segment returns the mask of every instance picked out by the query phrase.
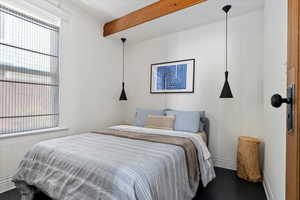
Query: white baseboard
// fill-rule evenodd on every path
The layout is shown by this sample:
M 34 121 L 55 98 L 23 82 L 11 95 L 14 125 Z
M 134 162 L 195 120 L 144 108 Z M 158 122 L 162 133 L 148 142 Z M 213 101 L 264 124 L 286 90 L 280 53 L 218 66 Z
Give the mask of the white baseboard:
M 6 192 L 15 188 L 15 186 L 13 182 L 12 181 L 12 176 L 10 176 L 6 177 L 0 178 L 0 193 L 2 193 Z
M 267 200 L 275 200 L 274 195 L 269 184 L 270 181 L 269 180 L 267 176 L 264 177 L 263 185 L 267 198 Z
M 215 167 L 218 167 L 232 170 L 236 170 L 236 161 L 232 160 L 223 159 L 223 158 L 214 157 L 213 159 Z

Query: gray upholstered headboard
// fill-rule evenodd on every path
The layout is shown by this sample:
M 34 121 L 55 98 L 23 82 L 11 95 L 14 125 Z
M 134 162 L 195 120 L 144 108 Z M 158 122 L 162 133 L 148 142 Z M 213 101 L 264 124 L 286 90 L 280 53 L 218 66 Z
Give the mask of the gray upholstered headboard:
M 207 140 L 208 142 L 207 143 L 209 144 L 210 128 L 210 123 L 209 119 L 205 116 L 206 117 L 202 117 L 201 120 L 204 124 L 204 130 L 207 135 Z

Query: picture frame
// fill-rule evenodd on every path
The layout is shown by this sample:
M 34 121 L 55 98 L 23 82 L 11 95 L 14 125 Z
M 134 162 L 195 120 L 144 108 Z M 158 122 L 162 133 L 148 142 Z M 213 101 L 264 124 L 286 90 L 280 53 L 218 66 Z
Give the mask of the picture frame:
M 150 93 L 153 94 L 179 93 L 194 93 L 195 75 L 195 59 L 188 59 L 184 60 L 181 60 L 151 64 L 150 81 Z

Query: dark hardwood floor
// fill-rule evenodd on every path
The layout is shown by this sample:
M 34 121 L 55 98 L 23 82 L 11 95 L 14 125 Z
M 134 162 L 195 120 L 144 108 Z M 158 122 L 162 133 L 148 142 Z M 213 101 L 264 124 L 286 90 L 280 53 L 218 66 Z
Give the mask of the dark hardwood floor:
M 197 197 L 193 200 L 255 200 L 267 200 L 262 184 L 261 183 L 257 184 L 247 182 L 237 178 L 234 171 L 218 168 L 216 169 L 217 178 L 212 182 L 211 182 L 207 188 L 199 190 Z M 17 190 L 12 190 L 2 194 L 0 194 L 0 200 L 21 200 Z M 48 200 L 48 198 L 42 195 L 41 195 L 36 198 L 36 200 Z
M 262 183 L 257 184 L 248 182 L 238 178 L 235 171 L 220 168 L 216 168 L 217 178 L 208 185 L 208 187 L 198 191 L 197 197 L 193 200 L 267 200 L 264 189 Z

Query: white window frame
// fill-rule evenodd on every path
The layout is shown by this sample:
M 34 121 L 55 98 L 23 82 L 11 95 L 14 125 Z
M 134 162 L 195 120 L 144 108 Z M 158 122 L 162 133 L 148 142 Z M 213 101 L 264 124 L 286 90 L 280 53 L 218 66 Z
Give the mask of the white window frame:
M 38 18 L 41 13 L 44 16 L 51 16 L 52 19 L 56 19 L 60 28 L 59 41 L 59 45 L 58 49 L 59 53 L 58 62 L 59 68 L 58 66 L 59 84 L 59 101 L 58 99 L 59 113 L 60 113 L 58 126 L 53 128 L 40 129 L 31 131 L 27 131 L 10 134 L 6 134 L 0 135 L 0 139 L 11 138 L 23 136 L 34 135 L 38 134 L 56 132 L 67 131 L 70 129 L 63 125 L 61 115 L 61 101 L 62 103 L 61 96 L 62 90 L 61 83 L 62 77 L 61 73 L 61 69 L 63 65 L 63 57 L 62 53 L 63 47 L 63 42 L 64 38 L 62 33 L 64 32 L 65 28 L 69 23 L 70 19 L 70 12 L 54 6 L 54 5 L 49 3 L 45 1 L 37 0 L 0 0 L 3 5 L 10 7 L 20 12 L 33 17 Z M 41 20 L 44 21 L 43 17 Z

